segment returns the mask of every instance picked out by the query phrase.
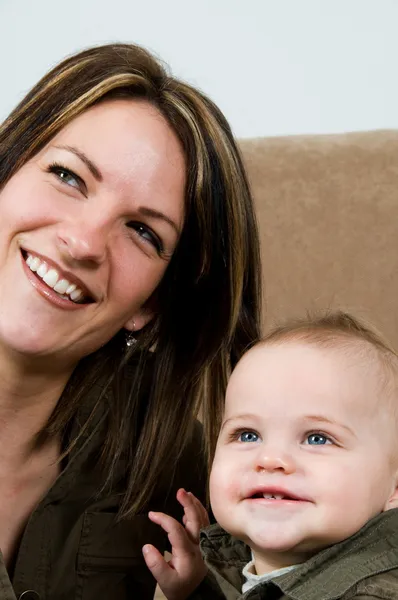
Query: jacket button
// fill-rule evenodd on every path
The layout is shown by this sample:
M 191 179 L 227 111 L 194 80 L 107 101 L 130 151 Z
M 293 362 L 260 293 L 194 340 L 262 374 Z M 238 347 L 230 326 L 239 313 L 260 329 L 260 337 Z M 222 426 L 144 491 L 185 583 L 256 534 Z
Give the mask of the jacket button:
M 39 593 L 33 590 L 29 590 L 25 591 L 19 596 L 19 600 L 40 600 L 40 596 Z

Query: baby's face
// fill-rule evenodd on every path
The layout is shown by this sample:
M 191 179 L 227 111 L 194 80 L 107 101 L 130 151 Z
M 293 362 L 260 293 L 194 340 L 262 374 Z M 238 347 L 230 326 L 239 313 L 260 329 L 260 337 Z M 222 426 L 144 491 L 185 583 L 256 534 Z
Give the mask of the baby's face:
M 356 365 L 354 356 L 342 351 L 322 349 L 299 342 L 286 342 L 274 345 L 257 346 L 246 355 L 234 371 L 228 386 L 224 419 L 218 442 L 210 480 L 210 498 L 215 517 L 223 528 L 249 545 L 253 549 L 258 573 L 301 562 L 322 548 L 347 538 L 358 530 L 371 518 L 390 506 L 389 501 L 396 488 L 396 465 L 392 458 L 393 431 L 390 412 L 380 400 L 376 368 L 364 362 Z

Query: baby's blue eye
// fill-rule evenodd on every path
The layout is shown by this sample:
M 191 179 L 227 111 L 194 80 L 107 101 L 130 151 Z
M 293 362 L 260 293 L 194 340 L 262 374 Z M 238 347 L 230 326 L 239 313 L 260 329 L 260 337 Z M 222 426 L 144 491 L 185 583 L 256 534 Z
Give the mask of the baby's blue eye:
M 316 433 L 308 436 L 307 436 L 306 440 L 309 445 L 324 445 L 330 443 L 330 442 L 329 438 L 321 434 Z
M 241 433 L 240 432 L 239 438 L 238 438 L 240 442 L 257 442 L 259 438 L 257 434 L 252 431 L 245 431 Z

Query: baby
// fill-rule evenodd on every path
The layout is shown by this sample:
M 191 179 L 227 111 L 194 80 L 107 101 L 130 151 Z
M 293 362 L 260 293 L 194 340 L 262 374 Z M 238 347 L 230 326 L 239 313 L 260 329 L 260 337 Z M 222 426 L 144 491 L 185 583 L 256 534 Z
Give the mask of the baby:
M 375 333 L 347 314 L 337 313 L 313 320 L 303 321 L 279 328 L 247 352 L 232 373 L 227 390 L 224 416 L 217 443 L 210 479 L 210 497 L 212 509 L 217 522 L 201 533 L 201 548 L 208 570 L 207 574 L 197 547 L 199 529 L 206 525 L 206 513 L 197 499 L 181 490 L 178 497 L 185 510 L 184 527 L 166 515 L 150 512 L 150 518 L 168 531 L 173 550 L 172 560 L 168 564 L 152 546 L 144 546 L 145 560 L 169 600 L 226 598 L 287 599 L 304 600 L 398 598 L 398 510 L 398 463 L 398 357 Z

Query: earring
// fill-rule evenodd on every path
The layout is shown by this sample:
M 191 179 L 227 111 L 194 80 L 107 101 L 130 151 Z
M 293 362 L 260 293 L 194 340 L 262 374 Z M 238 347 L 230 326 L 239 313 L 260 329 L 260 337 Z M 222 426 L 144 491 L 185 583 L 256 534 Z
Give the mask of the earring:
M 137 342 L 137 340 L 134 334 L 135 328 L 135 323 L 133 320 L 133 327 L 132 331 L 127 331 L 126 334 L 126 345 L 128 349 L 132 348 Z

